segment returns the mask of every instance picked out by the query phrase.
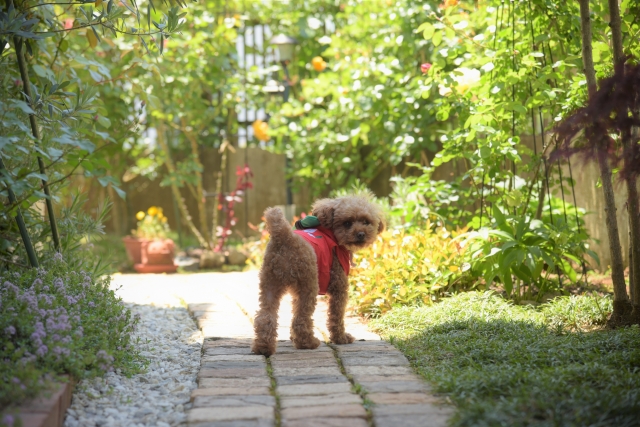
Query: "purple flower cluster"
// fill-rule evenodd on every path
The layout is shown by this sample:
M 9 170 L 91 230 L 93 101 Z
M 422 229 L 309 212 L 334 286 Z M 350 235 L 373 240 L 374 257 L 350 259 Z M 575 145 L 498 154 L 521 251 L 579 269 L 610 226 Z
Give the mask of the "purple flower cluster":
M 14 425 L 14 418 L 12 415 L 8 414 L 7 414 L 3 417 L 2 422 L 8 427 L 13 427 Z
M 114 370 L 115 355 L 122 351 L 131 351 L 133 347 L 128 337 L 135 322 L 129 323 L 129 313 L 108 287 L 96 285 L 89 273 L 68 271 L 68 267 L 65 263 L 62 268 L 50 271 L 41 268 L 18 274 L 11 272 L 0 272 L 0 336 L 5 342 L 14 344 L 11 350 L 0 348 L 0 359 L 4 363 L 12 363 L 11 374 L 0 388 L 0 392 L 12 394 L 36 385 L 31 376 L 34 372 L 63 369 L 73 373 L 82 372 L 87 369 L 98 369 L 106 372 Z M 84 331 L 94 331 L 98 321 L 114 331 L 106 336 L 90 336 Z M 16 348 L 22 353 L 19 359 L 12 358 Z M 0 420 L 0 425 L 14 423 L 6 418 Z M 56 254 L 54 262 L 63 262 L 62 255 Z M 30 379 L 23 384 L 21 378 Z M 85 357 L 96 354 L 94 359 Z M 87 360 L 94 360 L 88 367 Z M 56 275 L 54 271 L 63 271 Z

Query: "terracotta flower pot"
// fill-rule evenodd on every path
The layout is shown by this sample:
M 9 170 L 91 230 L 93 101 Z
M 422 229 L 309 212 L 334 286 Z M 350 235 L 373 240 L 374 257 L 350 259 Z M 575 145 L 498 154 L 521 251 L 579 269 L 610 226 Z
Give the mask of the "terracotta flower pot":
M 146 240 L 142 239 L 139 239 L 131 236 L 127 236 L 122 239 L 125 245 L 128 257 L 132 263 L 137 264 L 141 264 L 141 252 L 142 242 Z
M 177 267 L 174 263 L 175 247 L 174 242 L 170 239 L 158 239 L 152 240 L 144 239 L 140 239 L 128 236 L 123 239 L 129 256 L 134 263 L 134 269 L 140 273 L 168 273 L 177 271 Z

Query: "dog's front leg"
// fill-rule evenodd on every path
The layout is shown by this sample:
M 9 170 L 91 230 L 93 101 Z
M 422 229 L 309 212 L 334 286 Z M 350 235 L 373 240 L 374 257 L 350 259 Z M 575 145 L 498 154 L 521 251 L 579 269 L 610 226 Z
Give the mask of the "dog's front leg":
M 329 331 L 331 341 L 335 344 L 348 344 L 354 342 L 355 338 L 350 334 L 345 332 L 344 320 L 348 299 L 348 279 L 336 255 L 334 254 L 330 277 L 330 281 L 327 292 L 329 298 L 327 327 Z

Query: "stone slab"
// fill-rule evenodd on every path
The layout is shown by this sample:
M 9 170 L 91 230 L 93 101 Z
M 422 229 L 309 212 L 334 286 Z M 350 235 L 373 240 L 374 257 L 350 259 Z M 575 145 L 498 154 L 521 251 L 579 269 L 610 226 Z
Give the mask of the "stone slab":
M 307 353 L 315 354 L 318 353 L 322 353 L 333 354 L 332 348 L 326 347 L 320 347 L 316 349 L 296 349 L 292 347 L 282 347 L 278 346 L 276 349 L 276 354 Z
M 314 359 L 310 362 L 308 359 L 298 360 L 271 360 L 271 364 L 274 369 L 279 368 L 302 368 L 312 366 L 316 367 L 320 367 L 337 366 L 337 361 L 333 358 L 323 358 L 319 359 Z
M 298 351 L 294 353 L 290 353 L 276 354 L 270 357 L 271 361 L 300 360 L 321 359 L 330 359 L 336 361 L 332 352 L 308 352 Z
M 203 362 L 201 364 L 201 368 L 216 369 L 229 369 L 252 368 L 257 368 L 266 369 L 266 361 L 258 360 L 260 361 L 253 361 L 249 362 L 243 361 L 225 361 Z
M 409 404 L 438 403 L 438 399 L 434 396 L 426 393 L 410 392 L 405 393 L 402 392 L 398 393 L 368 393 L 366 398 L 377 405 L 394 404 Z
M 265 368 L 249 368 L 227 369 L 219 369 L 201 368 L 198 374 L 198 378 L 239 378 L 258 377 L 263 376 L 267 377 L 267 373 Z
M 287 420 L 283 420 L 282 427 L 368 427 L 367 421 L 361 418 L 317 418 L 305 419 Z
M 395 393 L 418 392 L 429 392 L 429 387 L 422 381 L 387 381 L 383 382 L 358 382 L 368 393 Z
M 337 394 L 314 396 L 284 396 L 280 398 L 280 407 L 283 409 L 293 407 L 322 406 L 327 406 L 341 404 L 362 404 L 362 400 L 359 395 L 348 393 L 337 393 Z
M 265 357 L 261 355 L 249 354 L 244 355 L 232 354 L 226 354 L 228 355 L 204 356 L 202 357 L 201 362 L 207 362 L 230 361 L 245 361 L 249 362 L 256 361 L 265 361 Z
M 227 338 L 229 339 L 205 339 L 203 343 L 204 348 L 229 347 L 245 347 L 249 349 L 252 343 L 252 339 L 233 339 Z
M 284 376 L 276 377 L 276 383 L 280 386 L 298 384 L 309 384 L 332 383 L 339 383 L 341 382 L 348 383 L 348 380 L 342 375 L 303 375 L 301 376 Z
M 292 407 L 281 410 L 281 416 L 283 420 L 305 419 L 312 418 L 334 418 L 339 417 L 366 418 L 367 414 L 362 405 L 358 404 L 345 404 L 343 405 L 317 406 L 305 407 Z
M 423 381 L 422 378 L 415 374 L 395 375 L 377 375 L 357 374 L 353 374 L 352 377 L 357 383 L 364 382 L 373 382 L 396 381 Z
M 449 415 L 434 414 L 430 415 L 418 414 L 409 414 L 405 415 L 401 414 L 395 415 L 374 417 L 376 427 L 444 427 L 448 426 Z
M 230 387 L 234 388 L 243 387 L 271 387 L 270 379 L 265 375 L 264 377 L 250 378 L 202 378 L 198 380 L 199 388 L 209 388 Z
M 222 396 L 245 395 L 270 395 L 270 391 L 269 387 L 259 387 L 226 387 L 204 388 L 199 388 L 192 391 L 191 398 L 193 401 L 196 397 L 203 396 Z
M 401 358 L 406 359 L 404 356 L 396 351 L 392 352 L 386 350 L 384 351 L 370 351 L 366 350 L 364 351 L 339 351 L 338 356 L 343 360 L 355 358 L 375 359 L 396 358 Z
M 322 375 L 337 376 L 342 375 L 339 368 L 335 362 L 334 366 L 316 367 L 317 366 L 307 367 L 293 367 L 295 368 L 274 366 L 273 373 L 276 378 L 283 376 L 297 376 Z
M 224 421 L 248 419 L 275 419 L 275 415 L 274 408 L 263 406 L 243 406 L 239 407 L 220 407 L 194 408 L 188 411 L 187 417 L 188 423 L 198 423 L 214 421 Z
M 255 420 L 243 420 L 221 421 L 210 422 L 190 424 L 189 427 L 275 427 L 275 420 L 267 419 L 257 419 Z
M 449 407 L 425 403 L 420 404 L 381 405 L 375 405 L 372 409 L 375 420 L 379 417 L 398 415 L 422 415 L 426 418 L 431 417 L 448 416 L 452 414 L 453 410 Z
M 274 408 L 276 404 L 275 397 L 268 395 L 226 395 L 224 396 L 197 396 L 193 401 L 193 407 L 216 407 L 220 406 L 229 407 L 238 407 L 246 405 L 249 406 L 268 406 Z
M 384 346 L 392 346 L 388 342 L 380 340 L 370 340 L 360 339 L 362 340 L 357 340 L 350 344 L 337 346 L 338 348 L 361 347 L 366 347 L 370 348 Z
M 410 367 L 404 366 L 345 366 L 345 369 L 348 374 L 355 375 L 361 374 L 368 375 L 403 375 L 412 374 L 413 372 Z
M 373 353 L 382 352 L 396 353 L 401 354 L 395 347 L 389 344 L 382 343 L 382 344 L 362 346 L 355 344 L 335 346 L 339 353 L 365 352 Z
M 382 366 L 386 367 L 391 366 L 409 366 L 408 360 L 402 356 L 398 356 L 396 357 L 382 357 L 378 358 L 372 357 L 346 357 L 341 358 L 342 362 L 345 367 L 350 366 Z
M 339 383 L 311 384 L 284 385 L 277 388 L 277 392 L 281 397 L 288 396 L 301 396 L 324 395 L 343 393 L 351 393 L 351 384 L 347 382 L 341 382 Z
M 236 347 L 209 347 L 205 349 L 204 354 L 206 356 L 229 355 L 229 354 L 248 355 L 253 355 L 249 347 L 241 346 Z

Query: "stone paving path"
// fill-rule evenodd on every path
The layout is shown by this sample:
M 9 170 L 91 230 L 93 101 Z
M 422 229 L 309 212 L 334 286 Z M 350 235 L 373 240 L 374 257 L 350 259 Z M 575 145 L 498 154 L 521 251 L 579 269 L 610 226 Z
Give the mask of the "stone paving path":
M 317 337 L 325 342 L 317 350 L 296 350 L 289 340 L 279 340 L 276 354 L 269 358 L 251 353 L 252 318 L 257 308 L 257 274 L 251 272 L 224 276 L 229 285 L 198 293 L 196 289 L 185 289 L 189 310 L 195 318 L 204 335 L 203 353 L 198 378 L 198 388 L 192 392 L 192 406 L 187 415 L 189 427 L 433 427 L 445 426 L 452 413 L 451 408 L 442 405 L 430 392 L 426 383 L 412 371 L 406 358 L 396 349 L 369 331 L 358 318 L 350 317 L 346 319 L 347 330 L 359 340 L 352 344 L 339 346 L 327 343 L 326 318 L 326 305 L 321 297 L 314 318 Z M 288 339 L 291 317 L 291 299 L 285 297 L 280 308 L 278 337 Z M 197 280 L 197 275 L 191 275 L 189 281 Z

